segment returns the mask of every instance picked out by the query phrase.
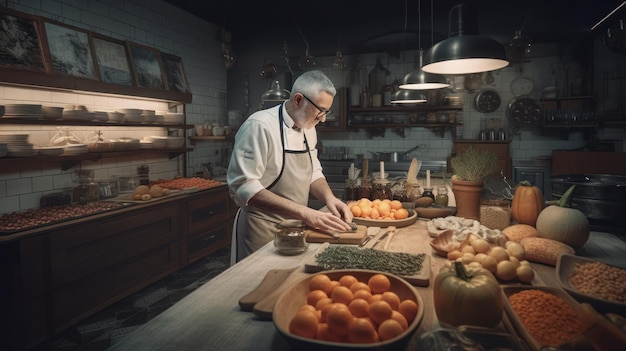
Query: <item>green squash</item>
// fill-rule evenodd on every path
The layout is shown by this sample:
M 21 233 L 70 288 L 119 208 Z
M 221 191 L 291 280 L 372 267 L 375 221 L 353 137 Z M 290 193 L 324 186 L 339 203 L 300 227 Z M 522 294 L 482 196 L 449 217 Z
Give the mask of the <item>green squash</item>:
M 590 234 L 590 226 L 587 217 L 579 210 L 571 207 L 572 197 L 575 185 L 572 185 L 563 195 L 557 205 L 551 205 L 543 209 L 538 216 L 536 226 L 538 236 L 555 240 L 568 245 L 575 249 L 584 245 L 588 239 Z

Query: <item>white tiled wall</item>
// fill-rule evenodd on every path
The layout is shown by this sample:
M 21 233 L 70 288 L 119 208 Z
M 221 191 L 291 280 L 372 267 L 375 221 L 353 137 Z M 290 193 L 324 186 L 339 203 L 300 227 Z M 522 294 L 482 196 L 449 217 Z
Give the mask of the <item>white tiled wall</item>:
M 67 0 L 6 0 L 0 4 L 15 10 L 48 18 L 114 38 L 133 42 L 155 48 L 182 58 L 193 95 L 193 103 L 185 105 L 187 124 L 203 123 L 205 119 L 213 119 L 225 124 L 225 113 L 226 70 L 220 60 L 221 45 L 216 39 L 216 27 L 161 0 L 136 0 L 114 1 L 88 0 L 79 1 Z M 75 169 L 95 169 L 96 178 L 107 178 L 115 175 L 136 174 L 137 165 L 146 164 L 150 167 L 151 179 L 168 178 L 185 173 L 180 157 L 172 160 L 162 154 L 144 154 L 140 156 L 132 156 L 94 161 L 83 161 L 81 165 L 62 171 L 60 163 L 40 164 L 29 163 L 26 159 L 15 169 L 0 169 L 0 213 L 4 213 L 38 207 L 40 197 L 48 193 L 65 190 L 73 186 L 72 175 Z M 15 103 L 33 103 L 55 106 L 78 104 L 87 106 L 89 110 L 113 110 L 121 108 L 136 108 L 156 110 L 168 110 L 165 103 L 145 100 L 28 88 L 0 85 L 0 104 Z M 37 145 L 45 145 L 58 130 L 53 126 L 0 125 L 0 133 L 28 133 L 30 142 Z M 187 174 L 193 174 L 196 165 L 209 162 L 216 163 L 220 161 L 221 143 L 197 144 L 188 156 Z M 108 127 L 102 128 L 103 138 L 118 138 L 123 136 L 139 138 L 148 135 L 164 135 L 166 131 L 160 128 L 139 128 Z M 96 128 L 67 127 L 69 131 L 81 137 Z

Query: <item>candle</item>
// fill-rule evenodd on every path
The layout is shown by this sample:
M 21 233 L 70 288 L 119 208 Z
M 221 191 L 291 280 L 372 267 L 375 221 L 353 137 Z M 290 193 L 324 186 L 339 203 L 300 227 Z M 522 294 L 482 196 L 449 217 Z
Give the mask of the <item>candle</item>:
M 430 170 L 427 170 L 426 173 L 426 187 L 428 188 L 432 187 L 430 185 Z
M 380 177 L 381 179 L 385 179 L 384 170 L 384 161 L 380 161 Z

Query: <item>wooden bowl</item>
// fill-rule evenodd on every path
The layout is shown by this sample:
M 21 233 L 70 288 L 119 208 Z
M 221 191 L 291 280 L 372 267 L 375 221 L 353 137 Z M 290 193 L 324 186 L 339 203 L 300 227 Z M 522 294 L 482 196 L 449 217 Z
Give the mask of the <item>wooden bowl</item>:
M 272 317 L 278 332 L 287 340 L 294 350 L 360 350 L 364 349 L 373 350 L 402 350 L 422 320 L 424 312 L 424 303 L 418 292 L 406 281 L 395 275 L 376 271 L 355 269 L 357 270 L 337 270 L 320 272 L 304 279 L 284 291 L 275 303 Z M 367 282 L 369 278 L 375 274 L 384 274 L 391 280 L 391 291 L 395 292 L 401 300 L 410 299 L 416 302 L 418 306 L 418 311 L 416 317 L 402 334 L 393 339 L 369 344 L 345 343 L 325 341 L 305 338 L 291 334 L 289 330 L 289 323 L 300 307 L 305 304 L 309 290 L 309 283 L 313 276 L 326 273 L 332 280 L 339 280 L 341 276 L 348 274 L 355 276 L 359 281 Z
M 626 313 L 626 303 L 613 300 L 603 299 L 599 297 L 584 293 L 578 290 L 575 286 L 571 284 L 570 279 L 576 266 L 582 264 L 600 262 L 610 266 L 616 267 L 624 270 L 624 268 L 607 263 L 601 261 L 569 254 L 563 254 L 557 259 L 556 270 L 557 279 L 562 289 L 564 290 L 576 300 L 581 303 L 589 303 L 596 309 L 601 312 L 606 313 L 613 312 Z
M 370 219 L 355 217 L 353 218 L 353 222 L 357 224 L 362 225 L 369 227 L 372 226 L 384 228 L 391 226 L 394 226 L 398 228 L 408 226 L 416 222 L 417 218 L 417 214 L 415 210 L 407 209 L 409 215 L 407 218 L 398 220 L 378 220 Z

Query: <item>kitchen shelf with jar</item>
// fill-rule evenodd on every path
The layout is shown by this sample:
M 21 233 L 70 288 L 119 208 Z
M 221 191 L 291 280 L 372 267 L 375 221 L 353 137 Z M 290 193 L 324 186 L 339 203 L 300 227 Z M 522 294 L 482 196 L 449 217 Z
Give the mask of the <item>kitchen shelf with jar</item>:
M 404 128 L 426 128 L 435 130 L 442 138 L 446 129 L 450 129 L 454 140 L 456 137 L 456 126 L 463 126 L 463 122 L 459 115 L 462 110 L 461 106 L 432 106 L 409 107 L 397 107 L 389 106 L 369 108 L 362 108 L 352 107 L 349 121 L 348 128 L 362 128 L 368 130 L 378 130 L 378 134 L 383 133 L 385 128 L 391 128 L 394 132 L 404 138 Z M 394 118 L 393 113 L 401 118 Z M 446 113 L 453 113 L 453 116 Z

